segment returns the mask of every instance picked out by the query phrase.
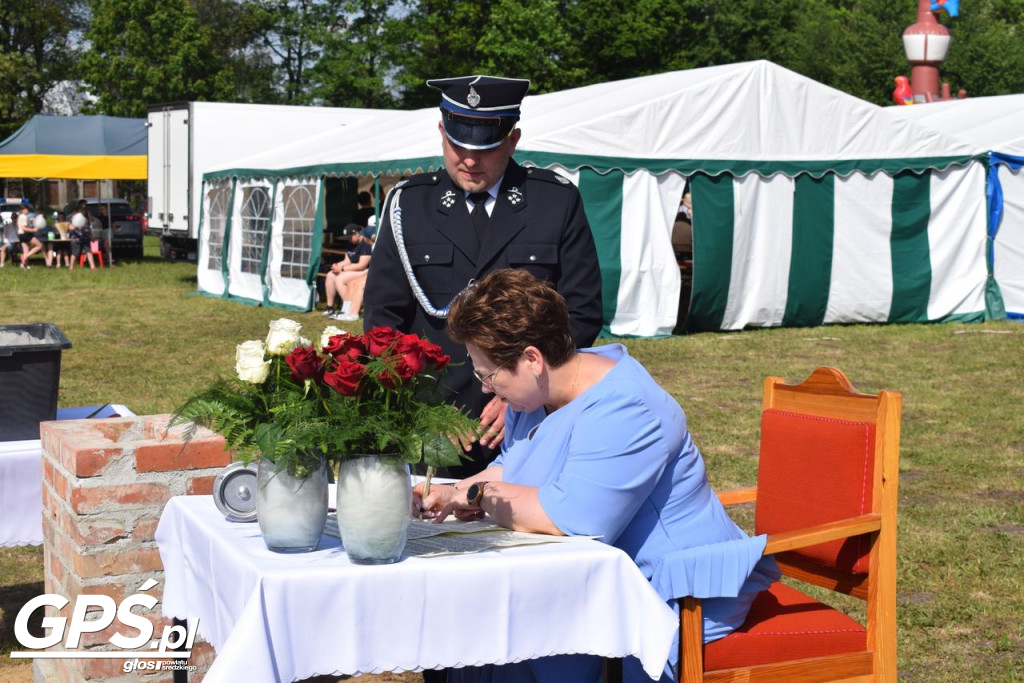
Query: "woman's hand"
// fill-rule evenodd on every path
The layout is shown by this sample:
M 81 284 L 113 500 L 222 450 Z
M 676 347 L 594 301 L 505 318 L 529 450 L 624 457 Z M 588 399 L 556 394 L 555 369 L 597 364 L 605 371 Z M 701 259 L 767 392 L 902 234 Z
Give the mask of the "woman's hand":
M 420 509 L 422 518 L 432 519 L 438 524 L 452 514 L 461 521 L 466 521 L 483 517 L 483 512 L 480 508 L 469 506 L 465 490 L 460 490 L 450 484 L 433 484 L 425 498 L 423 496 L 424 483 L 419 483 L 413 487 L 413 499 L 414 509 Z

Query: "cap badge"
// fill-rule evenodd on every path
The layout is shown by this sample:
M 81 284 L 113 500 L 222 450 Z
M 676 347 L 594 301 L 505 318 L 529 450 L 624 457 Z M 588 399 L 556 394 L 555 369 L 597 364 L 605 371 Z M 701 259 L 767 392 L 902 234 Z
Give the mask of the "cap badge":
M 479 94 L 475 90 L 471 85 L 467 97 L 467 102 L 471 108 L 476 108 L 480 104 L 481 98 Z
M 441 203 L 445 209 L 450 209 L 454 204 L 456 200 L 456 196 L 454 192 L 448 189 L 441 199 Z

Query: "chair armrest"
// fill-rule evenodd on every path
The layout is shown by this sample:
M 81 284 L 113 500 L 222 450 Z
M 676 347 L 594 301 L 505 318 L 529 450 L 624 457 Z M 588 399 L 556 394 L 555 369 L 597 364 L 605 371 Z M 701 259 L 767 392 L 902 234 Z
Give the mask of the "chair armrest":
M 757 487 L 750 487 L 748 488 L 737 489 L 716 493 L 722 505 L 728 506 L 744 503 L 756 502 Z
M 784 532 L 769 534 L 764 553 L 768 555 L 787 551 L 880 530 L 881 524 L 881 514 L 871 513 L 863 515 L 805 528 Z

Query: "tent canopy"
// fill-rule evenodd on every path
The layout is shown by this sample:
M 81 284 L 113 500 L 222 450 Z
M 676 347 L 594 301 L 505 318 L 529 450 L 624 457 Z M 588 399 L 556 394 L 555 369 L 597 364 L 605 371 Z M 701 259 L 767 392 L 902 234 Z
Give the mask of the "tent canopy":
M 937 170 L 966 161 L 985 150 L 930 129 L 886 116 L 883 109 L 767 61 L 758 61 L 665 73 L 526 97 L 521 108 L 523 136 L 515 157 L 521 163 L 577 169 L 666 172 L 744 175 L 753 171 L 761 175 L 836 174 Z M 394 111 L 362 125 L 350 126 L 241 159 L 228 166 L 207 169 L 209 178 L 408 173 L 441 167 L 440 134 L 433 135 L 440 117 L 436 107 L 412 111 Z
M 146 120 L 105 116 L 67 116 L 37 115 L 0 144 L 0 177 L 21 177 L 87 179 L 147 179 L 147 137 Z
M 890 107 L 885 110 L 889 116 L 913 122 L 983 149 L 1020 156 L 1024 156 L 1024 128 L 1020 125 L 1024 117 L 1024 94 L 972 98 L 900 107 Z

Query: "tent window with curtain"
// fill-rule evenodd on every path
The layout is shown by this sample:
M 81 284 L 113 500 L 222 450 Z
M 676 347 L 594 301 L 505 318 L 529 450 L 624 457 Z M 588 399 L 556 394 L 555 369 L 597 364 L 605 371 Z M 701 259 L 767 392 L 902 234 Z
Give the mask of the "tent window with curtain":
M 280 275 L 286 278 L 303 278 L 312 260 L 314 224 L 316 209 L 316 185 L 298 185 L 283 188 L 284 209 L 283 256 Z
M 209 229 L 207 236 L 208 240 L 208 266 L 210 270 L 220 271 L 222 267 L 224 236 L 226 227 L 227 215 L 230 204 L 230 188 L 225 185 L 212 188 L 208 193 L 209 211 L 207 218 Z
M 241 236 L 242 240 L 241 271 L 245 273 L 260 275 L 263 271 L 262 267 L 265 241 L 270 228 L 270 221 L 271 205 L 269 189 L 264 186 L 244 188 L 243 197 Z
M 210 226 L 210 231 L 208 235 L 210 256 L 208 265 L 211 270 L 220 270 L 224 256 L 223 252 L 224 246 L 224 230 L 227 226 L 227 210 L 230 205 L 231 192 L 228 186 L 213 187 L 209 192 L 210 212 L 207 218 Z

